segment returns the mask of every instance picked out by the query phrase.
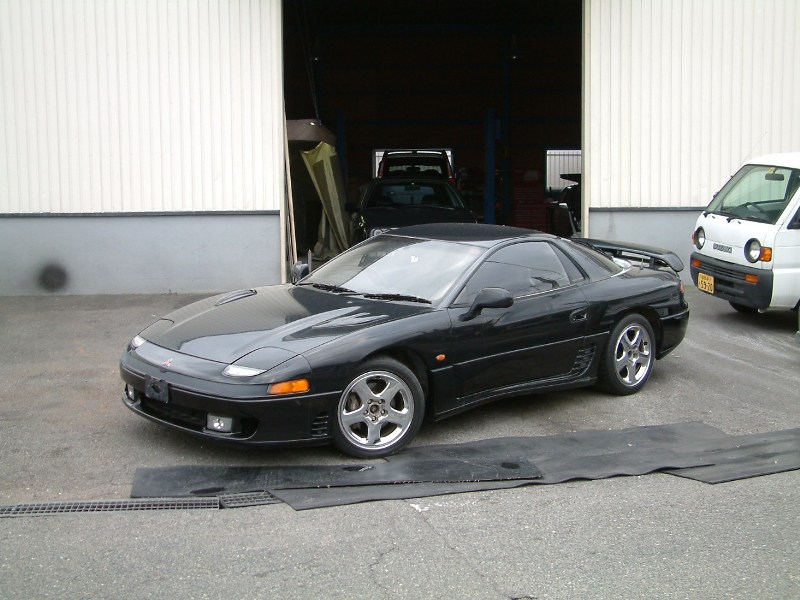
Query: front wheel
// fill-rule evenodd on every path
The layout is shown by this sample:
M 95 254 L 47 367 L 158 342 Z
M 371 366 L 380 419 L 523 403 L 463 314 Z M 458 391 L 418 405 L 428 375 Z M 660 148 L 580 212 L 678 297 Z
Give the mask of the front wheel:
M 602 389 L 617 395 L 627 395 L 635 393 L 644 386 L 651 373 L 655 360 L 655 338 L 652 327 L 646 318 L 637 314 L 631 314 L 622 319 L 616 326 L 611 333 L 600 364 L 599 385 Z
M 334 444 L 342 451 L 358 458 L 375 458 L 393 454 L 408 444 L 417 432 L 423 420 L 425 403 L 423 392 L 418 379 L 410 369 L 398 361 L 388 357 L 379 357 L 363 363 L 341 396 L 337 408 L 337 419 L 334 431 Z

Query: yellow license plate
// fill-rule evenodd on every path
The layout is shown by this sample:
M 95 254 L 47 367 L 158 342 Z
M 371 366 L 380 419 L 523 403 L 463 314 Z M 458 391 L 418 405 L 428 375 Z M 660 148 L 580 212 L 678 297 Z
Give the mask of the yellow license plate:
M 714 293 L 714 277 L 703 273 L 699 273 L 697 287 L 702 291 L 712 294 Z

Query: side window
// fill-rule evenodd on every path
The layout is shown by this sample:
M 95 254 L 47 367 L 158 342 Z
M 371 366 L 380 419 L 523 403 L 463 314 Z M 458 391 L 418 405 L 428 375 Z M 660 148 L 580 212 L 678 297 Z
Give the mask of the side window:
M 581 278 L 580 272 L 572 265 L 575 271 L 572 281 L 565 268 L 552 246 L 546 242 L 524 242 L 500 249 L 487 259 L 469 280 L 456 301 L 457 304 L 470 304 L 481 289 L 488 287 L 498 287 L 507 289 L 515 297 L 519 297 L 547 291 L 569 285 L 573 281 Z

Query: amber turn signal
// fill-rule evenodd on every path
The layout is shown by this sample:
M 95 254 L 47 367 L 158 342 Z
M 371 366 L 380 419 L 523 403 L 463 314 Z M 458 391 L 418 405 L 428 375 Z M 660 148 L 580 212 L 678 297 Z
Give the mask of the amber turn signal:
M 310 382 L 306 379 L 299 379 L 297 380 L 293 380 L 271 384 L 268 389 L 268 394 L 275 395 L 290 394 L 308 392 L 310 389 Z

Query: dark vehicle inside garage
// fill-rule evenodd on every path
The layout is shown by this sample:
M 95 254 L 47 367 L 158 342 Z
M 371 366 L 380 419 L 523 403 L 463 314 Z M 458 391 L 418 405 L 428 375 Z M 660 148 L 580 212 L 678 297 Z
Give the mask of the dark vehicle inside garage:
M 516 0 L 485 2 L 447 0 L 435 3 L 412 0 L 398 3 L 345 0 L 333 3 L 316 0 L 286 0 L 283 5 L 284 33 L 284 93 L 287 119 L 315 119 L 331 132 L 342 173 L 344 204 L 358 205 L 375 174 L 374 157 L 378 148 L 450 149 L 457 190 L 478 221 L 517 226 L 568 235 L 573 231 L 554 230 L 563 219 L 552 219 L 553 203 L 572 182 L 548 175 L 547 151 L 575 150 L 579 155 L 581 138 L 581 88 L 582 4 L 579 0 L 527 2 Z M 299 255 L 315 246 L 317 235 L 314 219 L 300 219 L 306 225 L 295 232 Z M 296 196 L 295 207 L 302 207 L 306 200 Z M 560 172 L 576 172 L 572 165 Z M 572 209 L 580 211 L 580 201 Z

